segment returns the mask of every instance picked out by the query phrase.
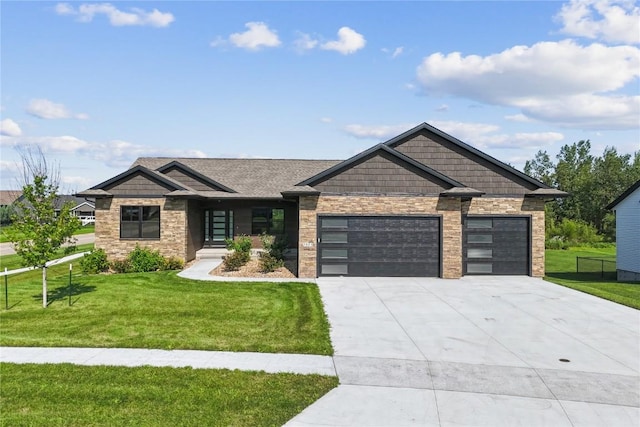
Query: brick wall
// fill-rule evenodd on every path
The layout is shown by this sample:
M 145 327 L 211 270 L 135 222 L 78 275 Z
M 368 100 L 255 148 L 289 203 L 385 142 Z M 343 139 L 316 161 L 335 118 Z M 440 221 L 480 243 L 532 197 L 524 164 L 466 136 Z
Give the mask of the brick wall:
M 162 255 L 166 257 L 174 256 L 186 260 L 187 256 L 187 202 L 183 200 L 174 200 L 162 198 L 115 198 L 111 199 L 96 199 L 96 208 L 95 247 L 104 249 L 110 259 L 124 259 L 131 250 L 138 244 L 142 247 L 146 247 L 159 250 Z M 132 206 L 144 206 L 157 205 L 161 206 L 160 222 L 160 239 L 120 239 L 120 209 L 121 205 Z
M 456 278 L 461 276 L 462 269 L 461 252 L 461 228 L 460 205 L 459 199 L 428 197 L 336 196 L 307 196 L 300 198 L 299 221 L 300 232 L 299 237 L 299 262 L 298 273 L 299 277 L 311 278 L 317 276 L 317 261 L 316 257 L 317 239 L 317 214 L 370 215 L 441 215 L 443 232 L 443 278 Z

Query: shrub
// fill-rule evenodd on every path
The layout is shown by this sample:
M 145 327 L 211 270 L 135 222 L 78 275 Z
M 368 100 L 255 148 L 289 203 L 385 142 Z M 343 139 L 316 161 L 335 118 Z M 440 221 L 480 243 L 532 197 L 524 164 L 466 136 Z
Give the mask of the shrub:
M 160 254 L 158 250 L 154 250 L 147 248 L 143 248 L 137 245 L 136 248 L 130 252 L 127 258 L 130 264 L 132 272 L 147 272 L 156 271 L 162 269 L 165 263 L 164 257 Z
M 546 240 L 545 245 L 545 249 L 565 250 L 569 248 L 569 245 L 563 239 L 556 236 L 556 237 Z
M 162 266 L 162 270 L 182 270 L 184 267 L 184 262 L 182 259 L 172 256 L 168 258 L 165 258 Z
M 241 235 L 233 239 L 228 238 L 225 240 L 226 247 L 228 250 L 232 250 L 236 252 L 250 253 L 252 246 L 252 241 L 250 236 L 245 235 Z
M 596 228 L 589 224 L 579 220 L 574 220 L 563 218 L 560 222 L 550 225 L 546 231 L 546 246 L 557 244 L 558 243 L 550 243 L 554 239 L 563 241 L 567 246 L 577 246 L 582 244 L 586 244 L 590 246 L 603 240 L 602 236 L 598 234 Z
M 225 256 L 223 262 L 224 266 L 227 271 L 236 271 L 250 260 L 250 252 L 235 251 Z
M 279 268 L 284 266 L 284 259 L 279 259 L 275 257 L 267 252 L 261 252 L 259 257 L 260 265 L 260 271 L 263 273 L 267 273 L 275 271 Z
M 80 266 L 84 274 L 95 274 L 107 271 L 110 266 L 105 251 L 100 248 L 92 251 L 84 256 L 80 261 Z
M 116 273 L 129 273 L 133 271 L 130 263 L 128 259 L 123 259 L 125 260 L 115 260 L 111 262 L 111 269 Z

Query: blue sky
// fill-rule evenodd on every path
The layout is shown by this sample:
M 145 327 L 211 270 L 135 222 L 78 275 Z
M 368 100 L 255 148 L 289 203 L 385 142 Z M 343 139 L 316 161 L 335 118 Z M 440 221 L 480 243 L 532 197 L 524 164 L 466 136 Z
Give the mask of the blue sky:
M 555 157 L 562 145 L 589 138 L 596 156 L 607 146 L 615 146 L 622 154 L 640 150 L 640 8 L 637 2 L 593 0 L 584 1 L 352 2 L 1 2 L 1 188 L 15 188 L 19 146 L 40 145 L 49 160 L 60 165 L 64 191 L 82 190 L 124 171 L 139 156 L 310 158 L 344 159 L 425 121 L 519 169 L 541 149 Z

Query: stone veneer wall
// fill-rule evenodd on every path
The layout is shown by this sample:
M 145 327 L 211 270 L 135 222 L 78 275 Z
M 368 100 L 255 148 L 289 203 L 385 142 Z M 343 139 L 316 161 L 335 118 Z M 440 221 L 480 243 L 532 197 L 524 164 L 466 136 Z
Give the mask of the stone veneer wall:
M 131 250 L 138 244 L 142 247 L 147 247 L 159 251 L 165 257 L 173 256 L 187 261 L 187 201 L 178 199 L 152 198 L 106 198 L 96 200 L 96 210 L 95 247 L 104 249 L 110 259 L 124 259 Z M 121 205 L 132 206 L 141 206 L 160 205 L 161 209 L 160 218 L 160 239 L 120 239 L 120 209 Z
M 545 203 L 543 199 L 533 198 L 474 198 L 470 201 L 466 201 L 462 203 L 462 215 L 526 215 L 531 217 L 532 260 L 531 271 L 533 277 L 540 277 L 544 276 L 545 270 L 545 216 L 544 207 Z
M 298 276 L 302 278 L 315 278 L 317 274 L 317 215 L 333 214 L 356 215 L 438 215 L 442 216 L 443 242 L 443 266 L 442 277 L 447 278 L 459 278 L 462 273 L 462 262 L 460 200 L 455 198 L 388 196 L 304 196 L 300 198 L 299 215 L 299 242 L 298 251 L 299 257 Z
M 458 198 L 387 196 L 306 196 L 300 198 L 299 217 L 298 276 L 302 278 L 313 278 L 317 276 L 317 215 L 333 214 L 356 215 L 442 215 L 442 243 L 443 265 L 442 278 L 458 278 L 462 276 L 462 215 L 472 214 L 513 215 L 526 215 L 531 217 L 532 241 L 532 275 L 538 277 L 544 276 L 545 253 L 544 249 L 545 233 L 544 200 L 532 198 L 474 198 L 470 201 L 461 202 Z

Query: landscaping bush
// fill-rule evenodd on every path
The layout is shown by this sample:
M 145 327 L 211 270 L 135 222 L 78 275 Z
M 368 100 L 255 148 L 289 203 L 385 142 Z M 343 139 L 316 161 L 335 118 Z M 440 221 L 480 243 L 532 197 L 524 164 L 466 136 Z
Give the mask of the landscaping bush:
M 115 260 L 111 262 L 111 269 L 116 273 L 128 273 L 132 272 L 132 268 L 130 263 L 128 259 L 123 259 L 125 260 Z
M 171 256 L 173 257 L 165 258 L 163 263 L 162 270 L 182 270 L 184 267 L 184 262 L 182 259 L 175 257 Z
M 246 252 L 234 251 L 224 257 L 223 262 L 224 266 L 227 271 L 236 271 L 240 269 L 244 265 L 248 263 L 250 259 L 250 252 Z
M 265 252 L 260 253 L 260 270 L 264 273 L 272 272 L 281 267 L 284 266 L 284 253 L 287 249 L 288 245 L 286 236 L 275 236 L 262 233 L 260 239 Z
M 284 259 L 279 259 L 275 257 L 267 252 L 261 252 L 259 257 L 260 265 L 260 271 L 263 273 L 267 273 L 275 271 L 279 268 L 284 266 Z
M 252 241 L 250 236 L 242 235 L 232 239 L 225 239 L 226 246 L 228 250 L 232 250 L 233 252 L 224 257 L 223 262 L 224 266 L 227 271 L 237 271 L 239 268 L 248 263 L 251 258 L 251 253 Z
M 108 271 L 110 265 L 108 261 L 107 256 L 104 250 L 100 248 L 101 249 L 96 249 L 85 255 L 80 261 L 80 266 L 84 274 L 96 274 L 102 272 Z
M 165 263 L 164 257 L 160 254 L 158 250 L 154 250 L 147 248 L 143 248 L 137 245 L 136 248 L 130 252 L 127 258 L 130 264 L 132 272 L 147 272 L 156 271 L 162 269 Z
M 252 246 L 252 241 L 250 236 L 245 235 L 241 235 L 233 239 L 229 238 L 225 239 L 226 247 L 228 250 L 232 250 L 236 252 L 250 253 Z

